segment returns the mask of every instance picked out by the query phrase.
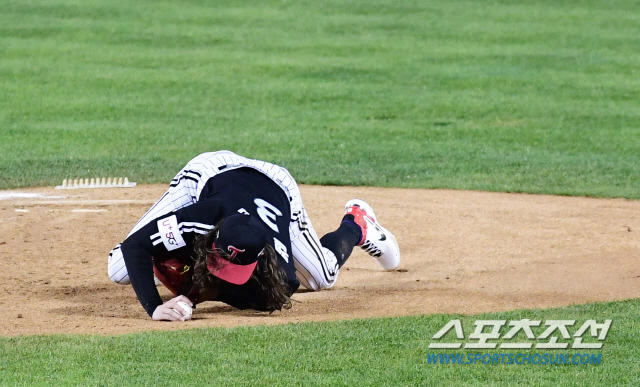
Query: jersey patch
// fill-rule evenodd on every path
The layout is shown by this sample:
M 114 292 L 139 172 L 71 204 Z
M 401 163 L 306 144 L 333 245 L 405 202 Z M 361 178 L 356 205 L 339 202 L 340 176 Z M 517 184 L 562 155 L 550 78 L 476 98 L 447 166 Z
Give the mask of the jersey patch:
M 160 235 L 163 243 L 168 252 L 186 246 L 186 244 L 182 236 L 178 227 L 176 215 L 169 216 L 171 217 L 158 220 L 157 224 Z

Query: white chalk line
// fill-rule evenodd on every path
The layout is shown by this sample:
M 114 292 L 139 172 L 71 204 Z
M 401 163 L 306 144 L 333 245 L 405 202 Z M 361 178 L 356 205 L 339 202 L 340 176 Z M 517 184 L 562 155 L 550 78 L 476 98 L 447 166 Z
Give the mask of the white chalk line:
M 68 212 L 77 213 L 93 213 L 108 212 L 108 210 L 104 209 L 72 209 Z M 28 213 L 31 211 L 27 209 L 14 209 L 15 212 L 22 213 Z
M 153 200 L 146 200 L 124 199 L 108 199 L 104 200 L 63 200 L 49 201 L 45 200 L 25 201 L 11 203 L 17 206 L 26 206 L 49 205 L 148 205 L 152 205 L 157 201 Z
M 0 200 L 12 199 L 17 198 L 47 198 L 51 199 L 66 198 L 66 196 L 48 196 L 41 193 L 36 193 L 14 192 L 0 192 Z

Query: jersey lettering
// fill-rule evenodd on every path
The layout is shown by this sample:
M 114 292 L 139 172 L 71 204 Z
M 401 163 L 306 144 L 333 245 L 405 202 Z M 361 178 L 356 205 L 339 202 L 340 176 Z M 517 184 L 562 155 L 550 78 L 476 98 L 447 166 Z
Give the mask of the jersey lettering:
M 276 232 L 279 232 L 279 230 L 276 223 L 275 223 L 277 216 L 283 216 L 282 212 L 277 208 L 271 204 L 262 199 L 257 198 L 253 200 L 257 207 L 257 212 L 260 217 L 263 221 L 266 224 L 273 230 Z
M 281 255 L 284 260 L 288 263 L 289 261 L 289 257 L 286 246 L 280 241 L 276 238 L 274 238 L 274 248 L 277 253 Z

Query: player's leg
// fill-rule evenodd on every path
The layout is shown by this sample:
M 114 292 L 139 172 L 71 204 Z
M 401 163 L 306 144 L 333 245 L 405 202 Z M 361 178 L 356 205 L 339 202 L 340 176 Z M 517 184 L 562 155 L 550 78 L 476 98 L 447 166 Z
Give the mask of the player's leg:
M 290 232 L 291 240 L 292 254 L 296 271 L 296 276 L 302 285 L 308 289 L 315 290 L 319 290 L 332 287 L 335 283 L 341 266 L 335 253 L 328 248 L 323 246 L 311 224 L 306 211 L 302 208 L 298 221 L 291 223 Z
M 319 240 L 304 209 L 298 225 L 292 225 L 293 229 L 297 228 L 299 232 L 292 230 L 292 247 L 297 276 L 302 285 L 313 290 L 319 290 L 333 286 L 336 280 L 339 269 L 347 261 L 355 246 L 359 246 L 375 259 L 386 270 L 392 270 L 398 266 L 400 258 L 398 245 L 393 234 L 379 224 L 371 207 L 365 202 L 356 198 L 348 202 L 345 209 L 345 214 L 338 229 L 325 235 Z
M 118 244 L 110 253 L 108 259 L 108 275 L 111 280 L 116 283 L 122 285 L 126 285 L 130 284 L 130 280 L 128 274 L 127 268 L 121 250 L 121 244 Z M 154 274 L 154 278 L 156 286 L 162 285 L 162 283 Z
M 362 230 L 356 223 L 349 221 L 343 219 L 339 227 L 334 231 L 326 234 L 319 240 L 323 247 L 328 249 L 335 255 L 338 262 L 338 266 L 342 267 L 362 238 Z
M 117 284 L 126 285 L 130 284 L 128 273 L 122 253 L 120 248 L 122 244 L 118 244 L 110 253 L 108 259 L 108 275 L 111 280 Z
M 286 169 L 273 164 L 253 159 L 253 167 L 260 170 L 268 176 L 284 190 L 290 200 L 291 212 L 290 234 L 292 253 L 296 270 L 296 275 L 301 284 L 308 289 L 319 290 L 332 287 L 336 281 L 340 267 L 346 262 L 354 247 L 359 243 L 362 236 L 360 226 L 353 222 L 343 222 L 337 230 L 319 239 L 303 206 L 299 188 L 295 180 Z

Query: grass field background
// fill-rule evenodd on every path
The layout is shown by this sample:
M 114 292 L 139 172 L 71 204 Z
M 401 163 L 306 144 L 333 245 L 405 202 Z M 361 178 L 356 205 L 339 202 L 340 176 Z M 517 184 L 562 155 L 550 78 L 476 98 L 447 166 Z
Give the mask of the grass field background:
M 443 188 L 640 198 L 640 3 L 636 1 L 215 1 L 0 1 L 0 188 L 54 185 L 69 177 L 126 176 L 140 183 L 167 183 L 186 161 L 200 152 L 223 149 L 285 165 L 301 183 Z M 451 316 L 428 316 L 348 322 L 139 334 L 118 337 L 68 336 L 0 338 L 0 385 L 432 385 L 639 385 L 638 322 L 640 302 L 631 301 L 540 311 L 523 311 L 489 316 L 615 319 L 599 366 L 433 366 L 425 363 L 429 339 Z
M 0 383 L 4 385 L 67 385 L 98 386 L 103 385 L 126 386 L 132 385 L 159 386 L 205 385 L 342 386 L 405 386 L 432 385 L 472 386 L 485 385 L 586 386 L 636 386 L 640 378 L 640 367 L 638 363 L 640 336 L 637 317 L 640 312 L 640 301 L 599 303 L 545 310 L 530 310 L 462 317 L 466 335 L 473 331 L 473 323 L 476 319 L 535 320 L 576 319 L 575 331 L 586 320 L 598 317 L 599 323 L 611 318 L 614 322 L 601 350 L 555 352 L 601 354 L 601 364 L 561 365 L 475 365 L 429 364 L 428 355 L 436 353 L 546 353 L 540 350 L 523 351 L 487 350 L 434 350 L 428 348 L 434 334 L 456 315 L 444 315 L 358 320 L 327 323 L 313 323 L 233 328 L 198 329 L 167 333 L 153 332 L 112 337 L 94 336 L 37 336 L 0 339 Z M 518 342 L 526 341 L 523 336 L 515 336 Z M 586 333 L 585 341 L 593 341 Z
M 167 182 L 193 155 L 209 150 L 227 149 L 252 157 L 271 160 L 287 167 L 301 183 L 471 189 L 638 198 L 640 154 L 640 13 L 637 1 L 215 1 L 0 1 L 0 188 L 60 184 L 63 178 L 126 175 L 138 182 Z

